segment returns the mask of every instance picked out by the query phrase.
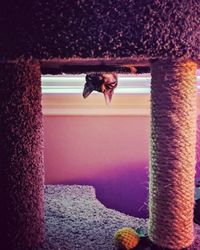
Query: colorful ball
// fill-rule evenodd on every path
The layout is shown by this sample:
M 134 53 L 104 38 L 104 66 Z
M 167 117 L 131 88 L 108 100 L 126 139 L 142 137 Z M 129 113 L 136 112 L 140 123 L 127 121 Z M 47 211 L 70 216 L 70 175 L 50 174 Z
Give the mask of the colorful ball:
M 116 232 L 114 236 L 115 246 L 116 246 L 118 250 L 130 250 L 137 246 L 140 240 L 140 236 L 138 234 L 133 228 L 127 227 L 123 227 Z

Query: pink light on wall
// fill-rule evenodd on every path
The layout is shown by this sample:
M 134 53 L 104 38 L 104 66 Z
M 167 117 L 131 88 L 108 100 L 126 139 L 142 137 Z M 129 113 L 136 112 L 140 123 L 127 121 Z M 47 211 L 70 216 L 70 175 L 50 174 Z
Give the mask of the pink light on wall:
M 45 150 L 46 184 L 85 184 L 92 185 L 96 188 L 97 196 L 106 206 L 117 209 L 120 211 L 141 216 L 147 216 L 146 208 L 147 190 L 148 149 L 149 125 L 149 117 L 145 116 L 141 117 L 137 116 L 82 116 L 44 116 L 45 145 Z

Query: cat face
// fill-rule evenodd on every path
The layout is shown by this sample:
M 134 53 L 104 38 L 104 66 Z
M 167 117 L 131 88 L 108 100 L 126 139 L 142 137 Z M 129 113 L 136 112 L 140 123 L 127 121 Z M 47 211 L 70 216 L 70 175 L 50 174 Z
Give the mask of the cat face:
M 114 90 L 117 86 L 117 75 L 113 73 L 106 73 L 102 75 L 104 80 L 102 85 L 101 86 L 101 90 L 104 95 L 106 103 L 110 103 L 111 102 L 114 91 Z
M 83 97 L 85 98 L 89 96 L 92 91 L 97 91 L 103 93 L 105 98 L 106 103 L 107 103 L 111 102 L 112 96 L 117 85 L 117 75 L 114 73 L 91 73 L 86 75 L 86 81 L 83 92 Z

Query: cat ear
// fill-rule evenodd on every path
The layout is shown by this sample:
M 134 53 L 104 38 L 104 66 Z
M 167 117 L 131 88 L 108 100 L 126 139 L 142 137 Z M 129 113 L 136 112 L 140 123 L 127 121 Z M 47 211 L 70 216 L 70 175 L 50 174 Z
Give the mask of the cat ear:
M 89 96 L 94 89 L 95 88 L 90 87 L 92 86 L 90 85 L 91 86 L 87 85 L 87 83 L 86 83 L 83 90 L 83 97 L 86 98 Z

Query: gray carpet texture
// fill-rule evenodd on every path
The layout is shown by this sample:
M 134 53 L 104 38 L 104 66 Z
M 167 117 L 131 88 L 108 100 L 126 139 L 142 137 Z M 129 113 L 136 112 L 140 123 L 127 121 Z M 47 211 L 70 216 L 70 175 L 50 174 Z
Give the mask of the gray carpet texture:
M 47 185 L 45 188 L 45 227 L 46 239 L 43 245 L 34 249 L 35 250 L 104 250 L 114 250 L 115 248 L 113 238 L 114 233 L 120 228 L 125 227 L 141 228 L 145 233 L 147 230 L 147 220 L 140 218 L 135 218 L 106 207 L 97 200 L 95 193 L 95 189 L 91 186 L 69 185 Z M 196 235 L 195 243 L 192 249 L 196 250 L 200 249 L 200 226 L 195 225 Z

